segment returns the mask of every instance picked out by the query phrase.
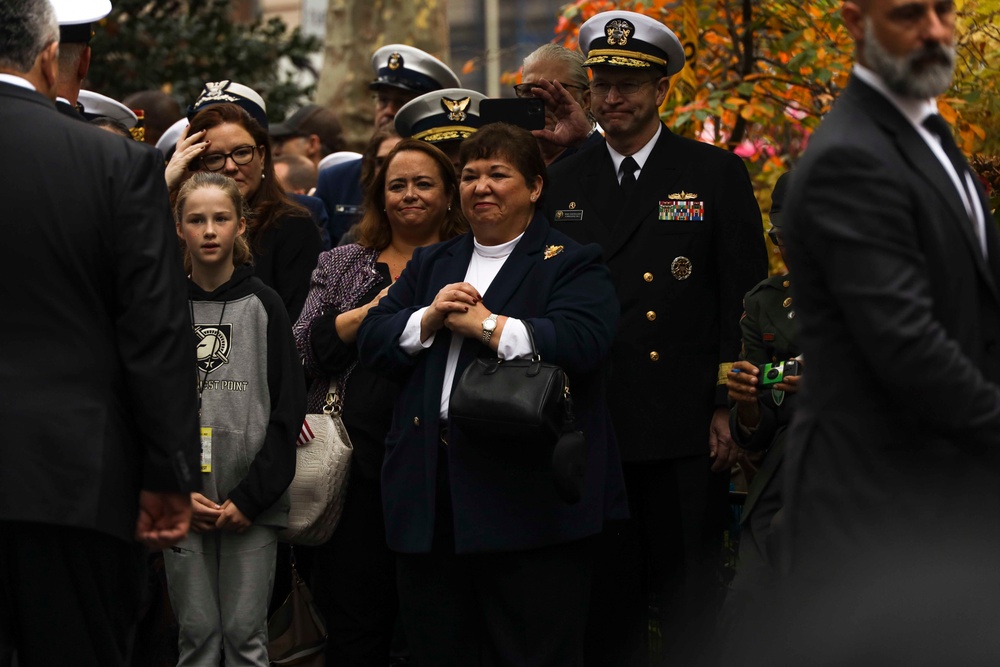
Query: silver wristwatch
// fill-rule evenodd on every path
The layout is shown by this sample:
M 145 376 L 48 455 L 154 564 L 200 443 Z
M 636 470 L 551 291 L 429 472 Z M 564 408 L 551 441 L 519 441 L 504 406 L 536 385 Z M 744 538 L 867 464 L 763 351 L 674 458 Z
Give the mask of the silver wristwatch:
M 482 343 L 488 346 L 490 342 L 497 325 L 498 314 L 490 314 L 482 323 Z

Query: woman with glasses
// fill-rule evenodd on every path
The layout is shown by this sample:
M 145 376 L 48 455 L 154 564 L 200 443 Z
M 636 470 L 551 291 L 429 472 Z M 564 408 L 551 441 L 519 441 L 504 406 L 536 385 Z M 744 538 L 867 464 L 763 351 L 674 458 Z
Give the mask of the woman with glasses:
M 308 292 L 310 277 L 322 248 L 321 237 L 307 210 L 292 202 L 283 191 L 275 175 L 270 152 L 270 140 L 267 131 L 242 108 L 234 104 L 227 103 L 212 105 L 199 112 L 192 120 L 187 136 L 194 139 L 203 146 L 189 164 L 189 171 L 207 171 L 220 173 L 233 179 L 249 205 L 248 233 L 256 275 L 279 294 L 293 322 L 298 318 Z

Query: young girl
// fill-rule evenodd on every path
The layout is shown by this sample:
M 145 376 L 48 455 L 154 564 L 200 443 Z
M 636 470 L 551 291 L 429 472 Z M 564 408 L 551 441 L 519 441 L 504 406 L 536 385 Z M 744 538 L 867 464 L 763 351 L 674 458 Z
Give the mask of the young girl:
M 286 310 L 277 294 L 253 275 L 247 242 L 243 199 L 235 181 L 216 172 L 198 172 L 181 187 L 175 206 L 176 227 L 189 274 L 189 301 L 196 345 L 202 447 L 201 462 L 203 492 L 192 494 L 193 515 L 190 535 L 164 555 L 170 598 L 180 626 L 178 666 L 219 664 L 224 649 L 226 665 L 267 665 L 267 611 L 273 582 L 278 530 L 287 525 L 288 501 L 285 491 L 295 473 L 295 442 L 305 415 L 304 381 Z

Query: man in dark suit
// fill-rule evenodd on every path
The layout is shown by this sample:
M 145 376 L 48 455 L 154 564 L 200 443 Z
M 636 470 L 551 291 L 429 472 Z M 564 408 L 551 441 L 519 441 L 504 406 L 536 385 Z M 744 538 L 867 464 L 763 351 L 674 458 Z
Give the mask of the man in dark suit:
M 155 549 L 168 546 L 186 534 L 190 515 L 190 493 L 197 481 L 198 435 L 193 348 L 179 255 L 168 206 L 161 155 L 152 148 L 64 117 L 54 107 L 59 31 L 48 0 L 6 0 L 0 4 L 0 156 L 0 197 L 4 201 L 0 225 L 0 351 L 0 574 L 0 664 L 15 652 L 20 665 L 125 665 L 141 587 L 143 555 L 136 539 Z
M 856 61 L 849 84 L 813 137 L 790 185 L 785 228 L 806 371 L 785 454 L 785 532 L 792 612 L 782 634 L 797 641 L 784 651 L 787 664 L 798 664 L 798 652 L 825 655 L 823 664 L 859 664 L 859 656 L 889 656 L 898 664 L 989 664 L 996 661 L 997 575 L 999 492 L 995 477 L 1000 451 L 1000 248 L 983 193 L 937 111 L 934 98 L 949 88 L 954 64 L 954 3 L 928 0 L 857 0 L 842 3 L 842 17 L 856 44 Z M 985 647 L 990 658 L 984 662 L 969 653 Z
M 721 590 L 719 574 L 721 538 L 728 511 L 728 473 L 736 452 L 729 433 L 725 375 L 740 349 L 739 319 L 743 294 L 766 275 L 767 268 L 760 214 L 745 166 L 738 157 L 717 147 L 675 136 L 660 122 L 657 109 L 666 96 L 670 77 L 684 66 L 683 48 L 675 35 L 658 21 L 632 12 L 613 11 L 596 15 L 581 27 L 580 39 L 593 72 L 591 108 L 607 139 L 553 166 L 545 210 L 555 227 L 583 242 L 601 244 L 622 304 L 622 323 L 612 351 L 609 402 L 622 450 L 632 520 L 605 530 L 607 554 L 597 569 L 588 654 L 595 664 L 644 664 L 649 603 L 658 606 L 664 658 L 673 664 L 696 665 L 707 645 Z

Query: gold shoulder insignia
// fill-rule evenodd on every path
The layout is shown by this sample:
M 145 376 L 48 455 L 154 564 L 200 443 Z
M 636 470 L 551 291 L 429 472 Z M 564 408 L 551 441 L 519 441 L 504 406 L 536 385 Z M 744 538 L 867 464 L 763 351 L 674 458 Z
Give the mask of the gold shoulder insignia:
M 688 193 L 683 190 L 679 193 L 673 193 L 669 195 L 669 199 L 682 200 L 692 200 L 699 196 L 695 193 Z
M 550 245 L 545 247 L 544 254 L 544 260 L 550 259 L 563 252 L 565 247 L 561 245 Z

